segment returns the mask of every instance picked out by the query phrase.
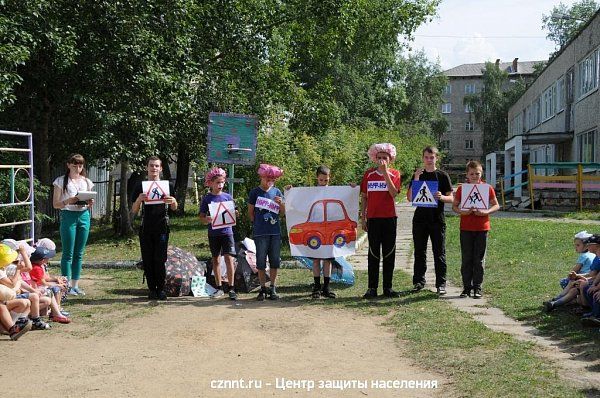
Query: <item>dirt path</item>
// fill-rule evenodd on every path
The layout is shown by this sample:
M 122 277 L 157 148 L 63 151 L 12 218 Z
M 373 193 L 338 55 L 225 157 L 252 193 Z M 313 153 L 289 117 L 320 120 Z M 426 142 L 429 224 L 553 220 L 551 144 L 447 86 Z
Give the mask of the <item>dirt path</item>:
M 22 388 L 31 371 L 23 364 L 39 362 L 42 370 L 36 378 L 40 395 L 51 397 L 228 397 L 240 394 L 251 397 L 277 396 L 288 397 L 344 397 L 453 396 L 452 387 L 440 376 L 421 369 L 402 356 L 402 347 L 393 334 L 380 325 L 384 319 L 346 311 L 296 306 L 291 303 L 259 303 L 251 299 L 241 300 L 234 304 L 228 300 L 202 301 L 191 298 L 171 299 L 144 316 L 126 319 L 106 334 L 87 336 L 51 332 L 43 338 L 30 338 L 45 332 L 32 332 L 16 343 L 0 339 L 0 347 L 10 353 L 11 363 L 20 365 L 8 367 L 5 362 L 0 369 L 0 385 L 14 397 L 32 396 L 32 391 Z M 371 380 L 437 380 L 439 389 L 371 389 Z M 316 388 L 319 380 L 367 380 L 367 388 L 349 388 L 345 390 Z M 305 389 L 277 389 L 278 379 L 315 381 L 315 389 L 309 392 Z M 262 382 L 261 389 L 215 388 L 220 386 L 218 380 L 241 380 L 248 384 L 252 380 Z M 138 302 L 138 306 L 149 306 L 144 302 Z
M 598 372 L 588 370 L 600 368 L 600 361 L 590 361 L 583 355 L 557 341 L 540 335 L 536 329 L 507 316 L 499 309 L 490 306 L 485 298 L 474 300 L 469 298 L 463 299 L 458 297 L 462 289 L 449 283 L 447 287 L 447 295 L 443 298 L 457 308 L 472 315 L 474 319 L 479 321 L 494 331 L 507 333 L 520 340 L 535 343 L 539 348 L 538 352 L 540 356 L 558 364 L 563 378 L 575 381 L 583 388 L 597 388 L 599 377 Z M 413 271 L 413 259 L 410 249 L 412 242 L 412 234 L 411 230 L 413 209 L 409 203 L 403 203 L 397 206 L 398 218 L 396 266 L 411 275 Z M 368 248 L 366 243 L 351 260 L 353 266 L 359 269 L 366 269 Z M 428 267 L 426 278 L 429 283 L 426 287 L 435 290 L 431 283 L 435 278 L 434 269 L 430 245 L 428 251 Z M 563 220 L 547 219 L 556 222 L 563 222 Z M 542 217 L 535 220 L 547 220 Z

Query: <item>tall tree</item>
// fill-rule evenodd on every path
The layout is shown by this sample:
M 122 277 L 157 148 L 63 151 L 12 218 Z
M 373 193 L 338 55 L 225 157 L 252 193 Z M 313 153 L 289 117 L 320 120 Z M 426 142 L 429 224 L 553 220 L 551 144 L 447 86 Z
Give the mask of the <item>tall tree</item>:
M 555 6 L 549 14 L 543 14 L 542 19 L 542 27 L 548 31 L 547 38 L 555 43 L 557 51 L 561 49 L 568 41 L 578 33 L 580 28 L 599 10 L 600 4 L 594 0 L 581 0 L 574 3 L 569 7 L 562 2 Z
M 508 80 L 508 73 L 500 68 L 494 63 L 486 62 L 482 77 L 483 87 L 479 93 L 465 96 L 464 103 L 472 108 L 475 121 L 481 126 L 483 133 L 483 152 L 487 153 L 502 149 L 507 136 L 508 129 L 507 114 L 509 109 L 525 90 L 525 84 L 521 79 L 511 84 Z

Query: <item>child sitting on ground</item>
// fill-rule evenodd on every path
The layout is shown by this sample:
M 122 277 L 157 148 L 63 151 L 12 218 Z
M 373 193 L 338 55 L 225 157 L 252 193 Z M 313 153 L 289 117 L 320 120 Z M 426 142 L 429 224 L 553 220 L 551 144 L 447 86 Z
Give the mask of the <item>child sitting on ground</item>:
M 592 310 L 591 312 L 584 314 L 581 320 L 583 326 L 588 326 L 595 327 L 600 326 L 600 272 L 598 272 L 593 280 L 588 285 L 583 287 L 582 291 L 586 301 L 591 306 Z M 591 269 L 600 270 L 600 250 L 600 235 L 593 235 L 587 239 L 589 250 L 596 253 L 596 257 L 593 262 Z
M 567 278 L 561 279 L 560 284 L 563 290 L 559 295 L 543 303 L 546 312 L 550 312 L 557 307 L 564 305 L 576 299 L 579 293 L 579 284 L 586 282 L 590 272 L 592 263 L 596 256 L 594 253 L 589 252 L 586 242 L 592 235 L 585 231 L 581 231 L 574 236 L 573 242 L 575 250 L 579 255 L 576 264 L 569 274 Z

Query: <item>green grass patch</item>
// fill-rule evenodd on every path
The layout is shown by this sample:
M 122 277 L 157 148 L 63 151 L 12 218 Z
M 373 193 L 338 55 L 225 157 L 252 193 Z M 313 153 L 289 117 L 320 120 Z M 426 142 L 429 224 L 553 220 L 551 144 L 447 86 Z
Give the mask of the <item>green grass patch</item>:
M 558 377 L 557 367 L 546 360 L 535 355 L 536 347 L 532 344 L 518 341 L 510 335 L 493 331 L 467 314 L 456 309 L 432 292 L 426 291 L 414 294 L 407 290 L 411 283 L 410 276 L 398 271 L 394 278 L 394 288 L 402 293 L 400 299 L 379 299 L 368 301 L 360 298 L 367 286 L 367 272 L 356 271 L 357 280 L 355 286 L 333 285 L 338 296 L 337 300 L 313 300 L 309 298 L 312 280 L 310 270 L 283 270 L 280 275 L 279 291 L 283 293 L 284 300 L 317 307 L 330 307 L 357 310 L 367 314 L 385 316 L 385 325 L 393 329 L 399 339 L 408 342 L 402 346 L 407 355 L 423 366 L 447 376 L 460 396 L 499 396 L 510 397 L 543 396 L 580 397 L 587 392 L 576 390 Z
M 547 315 L 542 309 L 542 302 L 554 296 L 560 292 L 559 280 L 565 277 L 575 264 L 577 256 L 572 244 L 574 234 L 582 230 L 600 232 L 600 226 L 589 224 L 575 224 L 560 222 L 497 218 L 492 218 L 492 231 L 488 235 L 488 247 L 483 290 L 490 304 L 501 309 L 509 316 L 534 326 L 545 335 L 558 339 L 576 355 L 580 355 L 593 360 L 600 358 L 600 334 L 597 329 L 581 328 L 580 315 L 575 312 L 576 306 L 565 306 Z M 448 217 L 447 222 L 447 231 L 446 248 L 449 278 L 458 286 L 462 286 L 460 267 L 459 217 Z

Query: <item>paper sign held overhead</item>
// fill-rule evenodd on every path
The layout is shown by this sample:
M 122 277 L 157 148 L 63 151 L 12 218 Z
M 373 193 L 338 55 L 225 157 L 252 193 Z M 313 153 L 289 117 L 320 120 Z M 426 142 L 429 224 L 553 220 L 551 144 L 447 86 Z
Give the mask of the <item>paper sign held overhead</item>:
M 159 181 L 142 181 L 142 188 L 143 192 L 148 196 L 144 203 L 147 205 L 160 204 L 164 204 L 164 198 L 170 195 L 169 181 Z
M 234 201 L 227 201 L 223 202 L 212 202 L 208 204 L 210 214 L 212 218 L 211 225 L 212 229 L 220 229 L 237 225 L 236 224 L 235 205 Z
M 462 184 L 461 193 L 461 201 L 460 210 L 465 210 L 476 209 L 481 210 L 489 208 L 489 196 L 490 184 Z
M 412 181 L 411 189 L 412 191 L 412 206 L 419 207 L 430 207 L 434 208 L 438 206 L 438 200 L 434 197 L 434 193 L 438 191 L 438 181 Z

